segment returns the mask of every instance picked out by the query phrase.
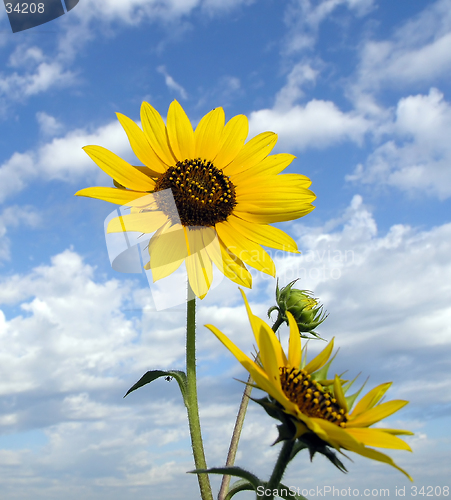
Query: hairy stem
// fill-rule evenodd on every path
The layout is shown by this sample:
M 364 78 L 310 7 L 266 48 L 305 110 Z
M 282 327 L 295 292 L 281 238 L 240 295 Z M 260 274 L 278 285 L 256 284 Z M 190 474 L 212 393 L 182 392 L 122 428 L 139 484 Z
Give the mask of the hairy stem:
M 196 469 L 207 469 L 201 432 L 198 403 L 196 372 L 196 355 L 195 336 L 196 332 L 195 317 L 195 299 L 187 300 L 187 324 L 186 347 L 186 363 L 187 389 L 185 403 L 187 410 L 191 440 L 195 464 Z M 206 474 L 197 474 L 202 500 L 213 500 L 209 476 Z

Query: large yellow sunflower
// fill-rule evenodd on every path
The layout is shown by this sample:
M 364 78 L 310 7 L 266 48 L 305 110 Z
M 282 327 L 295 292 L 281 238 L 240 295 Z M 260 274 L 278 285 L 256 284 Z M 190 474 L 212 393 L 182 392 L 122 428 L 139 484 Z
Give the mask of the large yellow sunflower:
M 248 119 L 242 115 L 235 116 L 226 125 L 223 108 L 216 108 L 203 117 L 194 131 L 187 116 L 179 103 L 174 100 L 169 107 L 166 125 L 158 112 L 145 101 L 141 108 L 141 121 L 143 130 L 132 120 L 118 113 L 118 118 L 127 135 L 135 155 L 146 166 L 133 166 L 102 146 L 86 146 L 84 150 L 100 168 L 113 178 L 116 187 L 93 187 L 80 190 L 76 195 L 100 199 L 130 207 L 130 214 L 111 220 L 107 232 L 136 231 L 143 233 L 155 233 L 149 244 L 150 259 L 145 269 L 152 269 L 154 281 L 173 273 L 185 260 L 190 284 L 196 296 L 204 297 L 212 282 L 212 261 L 230 280 L 247 287 L 251 287 L 251 276 L 244 264 L 274 276 L 275 268 L 273 261 L 260 245 L 291 252 L 298 252 L 295 241 L 285 233 L 268 224 L 296 219 L 305 215 L 315 208 L 310 204 L 316 197 L 308 188 L 311 182 L 306 176 L 295 174 L 278 175 L 295 159 L 291 154 L 279 154 L 268 156 L 278 140 L 274 132 L 262 133 L 245 143 L 248 133 Z
M 213 325 L 206 325 L 232 353 L 250 374 L 258 387 L 269 395 L 281 408 L 295 426 L 296 432 L 293 437 L 297 438 L 307 435 L 313 435 L 337 450 L 342 449 L 352 451 L 368 458 L 389 464 L 402 472 L 411 480 L 409 474 L 395 464 L 390 457 L 369 447 L 406 450 L 411 451 L 410 447 L 396 435 L 413 435 L 409 431 L 369 427 L 394 413 L 406 405 L 408 401 L 396 400 L 378 403 L 392 384 L 387 382 L 371 390 L 350 410 L 360 391 L 351 396 L 344 396 L 351 383 L 346 384 L 338 375 L 332 380 L 327 380 L 327 370 L 330 365 L 329 359 L 333 349 L 333 339 L 323 351 L 307 364 L 301 348 L 301 339 L 297 325 L 291 313 L 287 312 L 290 329 L 288 357 L 286 356 L 279 340 L 270 327 L 261 319 L 253 315 L 244 293 L 242 292 L 251 325 L 260 353 L 257 361 L 253 361 L 246 355 Z

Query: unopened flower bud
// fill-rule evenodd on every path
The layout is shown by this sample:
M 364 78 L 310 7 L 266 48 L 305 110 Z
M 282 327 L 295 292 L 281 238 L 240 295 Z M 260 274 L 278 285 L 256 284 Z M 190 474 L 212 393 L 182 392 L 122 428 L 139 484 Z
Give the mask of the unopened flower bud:
M 276 309 L 279 313 L 279 317 L 288 324 L 288 320 L 286 316 L 286 311 L 289 311 L 295 319 L 302 337 L 308 337 L 301 333 L 308 333 L 316 337 L 320 337 L 314 330 L 326 319 L 327 315 L 323 310 L 323 306 L 319 304 L 317 299 L 313 297 L 312 292 L 293 288 L 297 280 L 294 280 L 286 286 L 279 290 L 278 283 L 276 289 L 276 299 L 277 305 L 269 309 L 268 315 Z

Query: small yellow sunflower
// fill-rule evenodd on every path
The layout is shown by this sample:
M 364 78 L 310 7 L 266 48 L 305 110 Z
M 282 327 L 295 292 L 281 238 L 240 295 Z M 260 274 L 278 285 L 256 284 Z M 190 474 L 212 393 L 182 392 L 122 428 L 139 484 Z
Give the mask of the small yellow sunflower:
M 311 182 L 306 176 L 295 174 L 278 175 L 295 159 L 291 154 L 269 155 L 278 140 L 274 132 L 262 133 L 245 143 L 248 133 L 248 119 L 242 115 L 236 116 L 226 123 L 223 108 L 216 108 L 203 117 L 194 131 L 187 116 L 179 103 L 174 100 L 169 107 L 166 125 L 158 112 L 145 101 L 141 108 L 142 129 L 132 120 L 118 113 L 118 118 L 127 135 L 135 155 L 146 166 L 133 166 L 105 148 L 98 146 L 86 146 L 84 150 L 100 168 L 113 178 L 116 187 L 93 187 L 80 190 L 75 195 L 95 198 L 130 207 L 130 213 L 110 221 L 107 232 L 137 231 L 143 233 L 155 233 L 149 243 L 150 260 L 145 267 L 152 270 L 154 281 L 172 274 L 185 260 L 190 284 L 197 297 L 205 296 L 212 282 L 212 261 L 230 280 L 247 287 L 251 287 L 251 276 L 245 265 L 274 276 L 275 268 L 273 261 L 260 245 L 291 252 L 298 253 L 295 241 L 285 233 L 268 224 L 296 219 L 305 215 L 315 208 L 310 204 L 316 197 L 308 188 Z
M 246 355 L 213 325 L 206 325 L 232 353 L 250 374 L 258 388 L 266 392 L 277 404 L 295 427 L 294 438 L 315 436 L 338 451 L 342 449 L 352 451 L 368 458 L 389 464 L 402 472 L 411 480 L 409 474 L 395 464 L 390 457 L 367 446 L 411 451 L 410 447 L 396 435 L 412 435 L 410 431 L 369 427 L 396 412 L 409 402 L 401 400 L 394 400 L 378 404 L 392 383 L 385 383 L 373 389 L 360 399 L 351 413 L 349 411 L 360 392 L 346 398 L 345 394 L 351 383 L 346 384 L 338 375 L 332 380 L 327 380 L 327 371 L 332 360 L 329 361 L 333 348 L 333 339 L 323 351 L 307 364 L 301 348 L 301 339 L 298 327 L 291 313 L 287 312 L 290 329 L 288 357 L 285 353 L 276 335 L 264 321 L 252 314 L 244 292 L 241 291 L 260 354 L 257 361 L 253 361 Z M 275 412 L 268 412 L 273 416 Z

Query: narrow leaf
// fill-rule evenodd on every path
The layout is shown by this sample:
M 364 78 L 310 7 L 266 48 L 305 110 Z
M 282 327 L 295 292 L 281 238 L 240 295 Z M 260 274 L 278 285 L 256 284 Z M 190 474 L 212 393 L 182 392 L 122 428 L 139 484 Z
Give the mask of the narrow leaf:
M 135 383 L 127 392 L 124 397 L 125 398 L 128 394 L 149 383 L 150 383 L 159 378 L 164 377 L 169 381 L 173 378 L 177 381 L 182 394 L 184 400 L 185 400 L 186 390 L 186 376 L 184 372 L 179 370 L 171 370 L 167 371 L 159 370 L 152 370 L 145 373 L 138 382 Z
M 228 492 L 225 498 L 225 500 L 229 500 L 237 493 L 248 490 L 254 490 L 254 489 L 253 485 L 246 480 L 242 479 L 237 481 L 230 487 Z

